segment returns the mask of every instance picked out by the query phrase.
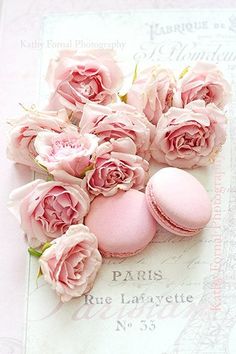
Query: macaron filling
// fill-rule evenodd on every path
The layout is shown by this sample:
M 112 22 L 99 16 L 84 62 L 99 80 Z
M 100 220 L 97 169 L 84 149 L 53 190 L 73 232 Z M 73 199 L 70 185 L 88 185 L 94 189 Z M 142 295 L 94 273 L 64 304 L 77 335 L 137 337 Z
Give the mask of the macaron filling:
M 150 212 L 151 210 L 152 214 L 157 221 L 161 223 L 161 224 L 165 229 L 167 226 L 171 229 L 175 231 L 178 231 L 189 236 L 192 232 L 194 234 L 201 231 L 201 228 L 198 229 L 186 228 L 175 223 L 167 216 L 163 212 L 156 204 L 155 201 L 155 197 L 151 186 L 150 183 L 147 187 L 148 194 L 150 198 L 147 199 L 148 203 L 150 207 Z
M 107 258 L 111 257 L 118 258 L 123 258 L 127 257 L 134 256 L 139 253 L 143 250 L 144 250 L 146 246 L 141 248 L 133 252 L 113 252 L 108 250 L 104 250 L 100 247 L 99 246 L 99 250 L 102 255 L 103 256 Z

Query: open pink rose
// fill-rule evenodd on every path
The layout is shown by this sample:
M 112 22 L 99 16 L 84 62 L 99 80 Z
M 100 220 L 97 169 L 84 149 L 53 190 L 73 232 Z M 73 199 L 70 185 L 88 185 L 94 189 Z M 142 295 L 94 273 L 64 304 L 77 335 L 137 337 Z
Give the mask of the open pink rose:
M 136 107 L 139 111 L 144 113 L 148 119 L 152 124 L 156 125 L 162 113 L 167 111 L 170 107 L 172 103 L 173 94 L 176 87 L 176 84 L 174 76 L 171 71 L 157 66 L 152 66 L 139 73 L 127 95 L 127 103 L 132 105 Z
M 115 139 L 127 137 L 134 141 L 137 150 L 137 154 L 147 159 L 150 157 L 149 152 L 150 140 L 153 127 L 142 113 L 137 112 L 135 108 L 129 105 L 122 103 L 117 103 L 105 107 L 100 105 L 90 104 L 85 106 L 79 126 L 81 133 L 91 133 L 96 135 L 100 138 L 100 142 L 104 142 L 108 141 L 112 138 Z
M 155 138 L 151 146 L 151 153 L 153 158 L 159 162 L 168 164 L 168 165 L 181 168 L 193 168 L 199 166 L 205 166 L 214 161 L 215 156 L 225 142 L 226 136 L 226 119 L 224 113 L 213 104 L 206 105 L 203 100 L 197 100 L 185 106 L 185 108 L 172 108 L 165 114 L 160 119 L 157 126 Z
M 54 181 L 46 182 L 40 179 L 34 181 L 14 190 L 11 194 L 10 197 L 9 207 L 15 216 L 20 220 L 22 228 L 26 234 L 29 245 L 33 247 L 38 247 L 44 243 L 60 236 L 68 229 L 70 225 L 81 223 L 84 217 L 88 212 L 90 203 L 88 194 L 78 185 L 69 185 Z
M 35 140 L 35 148 L 38 154 L 35 161 L 47 168 L 48 172 L 53 175 L 55 179 L 65 182 L 72 183 L 77 183 L 79 178 L 84 175 L 86 169 L 90 167 L 92 156 L 98 144 L 98 138 L 92 134 L 79 134 L 75 126 L 61 133 L 56 133 L 48 131 L 40 132 Z
M 228 102 L 230 98 L 231 94 L 231 89 L 229 83 L 224 79 L 223 75 L 216 65 L 210 63 L 198 62 L 191 68 L 187 72 L 180 81 L 178 86 L 179 86 L 173 100 L 173 105 L 177 107 L 183 107 L 187 104 L 195 100 L 203 100 L 207 103 L 214 103 L 218 108 L 222 109 Z
M 66 302 L 76 297 L 79 297 L 91 290 L 98 272 L 102 263 L 102 258 L 97 248 L 98 246 L 96 237 L 93 235 L 85 225 L 79 224 L 70 227 L 65 234 L 53 241 L 51 246 L 45 250 L 39 260 L 40 267 L 45 280 L 56 292 L 62 302 Z
M 29 110 L 27 114 L 23 118 L 17 119 L 13 119 L 9 122 L 12 126 L 10 133 L 10 137 L 8 145 L 7 152 L 8 158 L 13 160 L 18 163 L 26 165 L 37 171 L 39 170 L 39 166 L 35 163 L 35 158 L 37 154 L 35 150 L 34 143 L 36 137 L 39 132 L 45 129 L 50 130 L 56 132 L 61 132 L 68 124 L 68 119 L 67 114 L 65 109 L 62 109 L 58 111 L 50 111 L 40 112 L 32 110 Z
M 112 50 L 102 50 L 93 50 L 79 54 L 75 51 L 61 51 L 58 58 L 55 60 L 51 60 L 48 70 L 47 79 L 54 92 L 51 98 L 51 107 L 65 107 L 73 112 L 76 111 L 81 112 L 85 103 L 94 102 L 104 105 L 116 100 L 117 91 L 120 87 L 122 80 L 122 74 L 116 62 Z
M 149 168 L 149 165 L 147 161 L 136 155 L 136 147 L 133 141 L 128 138 L 121 138 L 116 140 L 112 139 L 108 142 L 101 144 L 96 151 L 96 160 L 93 169 L 86 172 L 86 182 L 88 191 L 94 195 L 102 194 L 105 196 L 110 196 L 115 194 L 119 190 L 128 190 L 132 188 L 139 190 L 144 188 L 147 178 L 147 172 Z

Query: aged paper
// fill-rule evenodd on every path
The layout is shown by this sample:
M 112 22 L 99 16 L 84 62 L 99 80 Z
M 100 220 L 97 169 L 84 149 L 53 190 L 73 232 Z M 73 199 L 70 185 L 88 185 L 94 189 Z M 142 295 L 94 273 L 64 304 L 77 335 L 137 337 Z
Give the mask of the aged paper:
M 213 215 L 210 224 L 199 236 L 185 239 L 171 235 L 160 228 L 155 238 L 145 251 L 136 256 L 121 260 L 109 259 L 105 260 L 94 287 L 88 295 L 65 304 L 61 304 L 55 294 L 41 279 L 36 284 L 37 264 L 33 258 L 29 260 L 28 306 L 26 324 L 25 346 L 27 354 L 145 354 L 236 353 L 236 251 L 236 163 L 235 159 L 236 107 L 234 95 L 232 104 L 227 108 L 228 124 L 228 139 L 215 164 L 207 168 L 200 168 L 191 172 L 203 183 L 210 193 L 213 205 Z M 45 19 L 41 42 L 32 44 L 42 47 L 42 77 L 44 77 L 49 59 L 60 49 L 76 48 L 80 50 L 98 48 L 112 48 L 116 50 L 126 76 L 126 86 L 130 83 L 128 78 L 137 62 L 140 68 L 154 62 L 172 67 L 178 76 L 184 67 L 198 60 L 212 61 L 218 63 L 235 90 L 236 86 L 236 13 L 229 10 L 164 11 L 164 10 L 118 13 L 98 13 L 76 14 L 68 16 L 51 16 Z M 42 78 L 41 87 L 41 103 L 46 102 L 47 88 Z M 158 167 L 153 164 L 152 172 Z

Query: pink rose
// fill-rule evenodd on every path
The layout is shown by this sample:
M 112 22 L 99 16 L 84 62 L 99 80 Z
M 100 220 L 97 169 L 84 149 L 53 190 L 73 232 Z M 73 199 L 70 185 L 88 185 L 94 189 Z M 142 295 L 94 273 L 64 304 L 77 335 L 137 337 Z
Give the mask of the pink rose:
M 55 179 L 70 183 L 77 183 L 79 178 L 84 175 L 87 168 L 89 168 L 92 162 L 92 156 L 98 145 L 98 138 L 92 134 L 79 134 L 75 126 L 61 133 L 58 133 L 47 131 L 40 132 L 35 140 L 35 148 L 38 154 L 35 161 L 47 168 L 48 172 L 53 175 Z
M 97 248 L 98 246 L 96 237 L 93 235 L 85 225 L 79 224 L 70 227 L 65 234 L 53 241 L 51 246 L 45 250 L 39 260 L 42 273 L 46 282 L 50 284 L 60 298 L 62 302 L 66 302 L 75 297 L 79 297 L 91 290 L 99 269 L 102 263 L 102 258 Z
M 156 131 L 156 135 L 151 147 L 151 153 L 153 158 L 159 162 L 168 164 L 168 165 L 181 168 L 193 168 L 199 166 L 205 166 L 214 161 L 215 156 L 226 140 L 226 118 L 222 111 L 217 108 L 214 104 L 208 104 L 207 106 L 203 100 L 197 100 L 185 106 L 185 108 L 172 108 L 165 114 L 161 118 L 158 123 Z
M 147 159 L 150 158 L 149 150 L 151 135 L 153 127 L 148 121 L 144 115 L 136 111 L 135 107 L 122 103 L 117 103 L 105 107 L 100 105 L 90 104 L 85 106 L 79 126 L 81 133 L 91 133 L 97 135 L 102 143 L 108 141 L 112 138 L 115 139 L 127 137 L 134 141 L 137 150 L 137 154 Z
M 105 196 L 110 196 L 115 194 L 119 189 L 124 190 L 128 190 L 132 188 L 139 190 L 144 188 L 147 177 L 147 172 L 149 168 L 149 165 L 147 161 L 136 155 L 136 147 L 133 141 L 128 138 L 121 138 L 117 140 L 111 139 L 110 142 L 105 142 L 98 147 L 96 151 L 96 160 L 93 169 L 86 172 L 86 182 L 88 191 L 94 195 L 102 194 Z
M 63 110 L 48 112 L 41 112 L 30 110 L 28 112 L 23 118 L 11 120 L 10 123 L 12 126 L 10 133 L 10 137 L 8 146 L 7 151 L 8 158 L 13 160 L 18 163 L 26 165 L 37 171 L 39 170 L 39 166 L 35 163 L 35 158 L 37 154 L 35 150 L 34 143 L 36 137 L 39 132 L 45 130 L 43 129 L 51 130 L 55 132 L 61 132 L 68 124 L 68 119 L 67 114 L 65 109 L 61 109 Z
M 139 111 L 144 113 L 148 119 L 152 124 L 156 125 L 162 113 L 167 111 L 170 107 L 172 103 L 173 96 L 176 85 L 175 79 L 171 71 L 157 66 L 153 66 L 141 72 L 136 79 L 133 84 L 127 95 L 127 103 L 132 105 L 136 107 Z
M 194 67 L 190 68 L 180 81 L 179 86 L 173 100 L 173 105 L 177 107 L 183 107 L 187 104 L 195 100 L 203 100 L 207 103 L 214 103 L 218 108 L 222 109 L 228 102 L 230 98 L 231 93 L 231 89 L 229 83 L 224 79 L 223 75 L 216 65 L 211 63 L 197 62 Z
M 72 111 L 82 111 L 85 103 L 94 102 L 105 105 L 115 100 L 117 96 L 116 92 L 120 88 L 122 80 L 122 74 L 114 58 L 112 50 L 92 50 L 90 51 L 78 54 L 76 51 L 61 51 L 58 58 L 55 60 L 51 60 L 48 70 L 47 79 L 51 87 L 55 92 L 51 99 L 51 106 L 58 107 L 65 107 Z
M 60 236 L 68 229 L 70 225 L 81 223 L 84 217 L 88 212 L 90 203 L 88 194 L 78 185 L 69 185 L 54 181 L 46 182 L 40 179 L 34 181 L 14 190 L 10 196 L 9 206 L 14 215 L 20 220 L 22 228 L 26 234 L 29 245 L 33 247 L 38 247 L 44 243 Z

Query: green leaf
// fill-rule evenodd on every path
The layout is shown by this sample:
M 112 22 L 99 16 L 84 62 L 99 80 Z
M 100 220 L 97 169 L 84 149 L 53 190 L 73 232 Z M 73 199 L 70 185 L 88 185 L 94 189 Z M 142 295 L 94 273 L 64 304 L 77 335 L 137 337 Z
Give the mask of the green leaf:
M 43 274 L 41 268 L 41 266 L 38 271 L 38 273 L 36 279 L 36 287 L 38 288 L 39 287 L 38 284 L 38 280 Z
M 80 176 L 80 178 L 84 178 L 86 174 L 86 172 L 92 170 L 94 166 L 95 165 L 91 164 L 87 166 L 84 170 Z
M 138 72 L 138 64 L 136 63 L 134 71 L 132 83 L 134 83 L 136 81 Z
M 38 271 L 37 277 L 37 281 L 43 274 L 41 268 L 41 266 Z
M 50 181 L 54 181 L 54 178 L 52 174 L 48 174 L 47 177 L 46 181 L 49 182 Z
M 43 246 L 41 250 L 42 255 L 44 251 L 50 247 L 51 247 L 52 244 L 50 242 L 46 242 Z
M 37 258 L 39 258 L 42 254 L 42 252 L 40 252 L 35 249 L 31 247 L 28 248 L 28 253 L 33 256 Z
M 138 72 L 138 64 L 136 63 L 133 76 L 132 83 L 132 84 L 136 81 Z M 118 94 L 119 97 L 122 102 L 127 103 L 127 99 L 128 99 L 127 93 L 123 95 Z
M 48 171 L 46 167 L 38 162 L 36 159 L 33 159 L 36 164 L 47 173 L 48 173 Z
M 186 66 L 188 67 L 185 67 L 179 76 L 179 79 L 181 79 L 186 75 L 190 68 L 190 66 Z
M 54 181 L 54 176 L 48 172 L 48 170 L 45 166 L 41 164 L 34 158 L 33 157 L 34 162 L 45 172 L 47 173 L 47 177 L 46 181 L 48 182 L 49 181 Z

